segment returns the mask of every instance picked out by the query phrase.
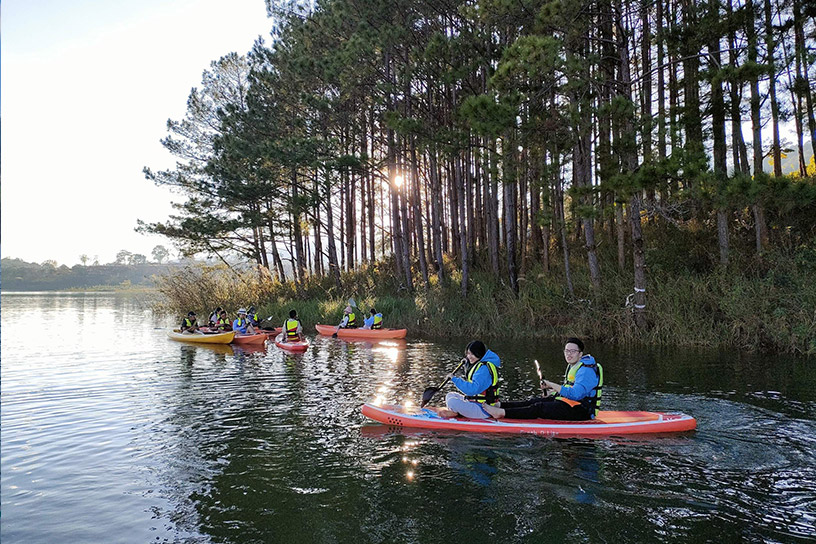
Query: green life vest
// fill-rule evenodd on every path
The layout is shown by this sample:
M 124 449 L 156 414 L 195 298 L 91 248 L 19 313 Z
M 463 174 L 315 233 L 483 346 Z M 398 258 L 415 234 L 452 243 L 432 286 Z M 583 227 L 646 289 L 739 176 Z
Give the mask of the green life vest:
M 479 394 L 465 397 L 469 400 L 475 400 L 478 402 L 485 402 L 489 404 L 494 404 L 498 399 L 498 393 L 499 389 L 498 384 L 498 372 L 496 366 L 492 363 L 479 361 L 471 367 L 467 373 L 466 378 L 469 381 L 473 381 L 473 377 L 478 369 L 483 365 L 486 365 L 491 375 L 492 380 L 491 384 L 486 390 Z
M 287 338 L 292 339 L 298 337 L 297 329 L 299 324 L 298 320 L 289 318 L 285 323 L 285 326 Z
M 597 362 L 591 365 L 586 365 L 580 360 L 576 365 L 568 365 L 565 374 L 563 386 L 570 387 L 574 386 L 576 374 L 583 365 L 594 370 L 598 378 L 598 384 L 592 390 L 590 395 L 580 400 L 579 403 L 591 414 L 597 415 L 601 401 L 603 382 L 603 370 L 601 365 Z M 559 395 L 555 398 L 563 400 L 569 401 L 572 399 L 565 399 Z

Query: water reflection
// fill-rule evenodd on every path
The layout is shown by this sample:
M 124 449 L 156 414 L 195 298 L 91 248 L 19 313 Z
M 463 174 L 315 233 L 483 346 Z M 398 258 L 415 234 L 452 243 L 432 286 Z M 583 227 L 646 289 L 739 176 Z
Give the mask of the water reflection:
M 378 343 L 317 337 L 306 354 L 228 346 L 179 345 L 152 328 L 172 324 L 146 314 L 142 304 L 109 296 L 9 297 L 2 295 L 2 538 L 3 542 L 108 541 L 113 530 L 126 542 L 451 542 L 490 538 L 512 542 L 536 542 L 558 538 L 595 542 L 672 541 L 791 541 L 815 539 L 816 493 L 816 367 L 804 360 L 776 359 L 772 370 L 764 357 L 685 350 L 613 350 L 594 345 L 588 350 L 604 364 L 607 378 L 603 404 L 610 409 L 680 410 L 697 416 L 700 429 L 693 435 L 590 440 L 403 430 L 365 422 L 359 406 L 379 394 L 389 402 L 417 401 L 425 386 L 437 386 L 458 361 L 467 339 Z M 564 370 L 560 343 L 491 340 L 488 345 L 502 357 L 502 393 L 520 399 L 537 394 L 536 358 L 546 377 L 557 380 Z M 30 338 L 25 317 L 35 312 L 56 337 L 47 345 Z M 82 323 L 63 335 L 60 323 Z

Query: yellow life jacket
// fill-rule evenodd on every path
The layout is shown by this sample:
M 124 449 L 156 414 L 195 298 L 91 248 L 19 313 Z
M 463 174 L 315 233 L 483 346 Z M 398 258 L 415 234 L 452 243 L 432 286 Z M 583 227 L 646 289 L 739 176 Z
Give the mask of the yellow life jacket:
M 296 338 L 298 336 L 297 329 L 299 324 L 298 320 L 289 318 L 285 321 L 285 327 L 287 338 L 292 339 Z
M 382 327 L 382 323 L 383 319 L 381 314 L 375 314 L 373 323 L 371 327 L 371 329 L 381 329 Z
M 352 312 L 348 314 L 347 328 L 356 328 L 357 326 L 356 313 Z
M 466 378 L 469 381 L 473 381 L 473 377 L 478 369 L 483 365 L 487 366 L 490 372 L 492 380 L 491 384 L 486 390 L 479 394 L 465 397 L 469 400 L 475 400 L 478 402 L 485 402 L 489 404 L 494 404 L 498 399 L 498 393 L 499 389 L 498 384 L 498 372 L 496 366 L 492 363 L 479 361 L 471 367 L 467 373 Z
M 601 400 L 603 381 L 603 370 L 601 365 L 597 362 L 591 365 L 585 364 L 579 360 L 575 365 L 567 365 L 563 386 L 570 387 L 574 386 L 576 376 L 579 369 L 583 366 L 593 369 L 598 377 L 598 383 L 592 390 L 590 395 L 579 401 L 565 398 L 558 395 L 555 398 L 573 406 L 580 404 L 584 406 L 590 414 L 597 415 Z

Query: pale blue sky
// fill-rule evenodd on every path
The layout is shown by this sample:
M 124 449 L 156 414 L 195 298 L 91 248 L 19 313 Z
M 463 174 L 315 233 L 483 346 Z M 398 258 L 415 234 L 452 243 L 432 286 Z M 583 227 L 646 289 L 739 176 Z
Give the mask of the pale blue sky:
M 6 0 L 2 2 L 0 114 L 2 118 L 2 255 L 39 263 L 49 258 L 72 267 L 83 253 L 104 263 L 112 262 L 120 249 L 151 256 L 152 248 L 159 243 L 172 250 L 170 241 L 133 232 L 137 218 L 149 221 L 164 220 L 172 211 L 168 201 L 183 199 L 143 179 L 142 166 L 160 169 L 175 162 L 160 144 L 168 118 L 183 118 L 190 89 L 200 84 L 201 75 L 212 61 L 232 51 L 245 55 L 259 35 L 267 40 L 272 21 L 266 18 L 264 0 L 141 0 L 135 3 L 112 0 Z

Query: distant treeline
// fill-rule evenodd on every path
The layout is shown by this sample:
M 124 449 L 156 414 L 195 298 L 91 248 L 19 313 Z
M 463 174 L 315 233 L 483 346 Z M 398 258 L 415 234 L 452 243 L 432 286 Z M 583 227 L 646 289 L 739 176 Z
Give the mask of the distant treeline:
M 78 265 L 71 267 L 65 265 L 57 266 L 48 261 L 42 264 L 26 262 L 20 259 L 3 258 L 0 264 L 0 270 L 3 290 L 14 291 L 33 291 L 79 289 L 97 287 L 131 287 L 136 286 L 153 287 L 153 275 L 166 274 L 181 266 L 178 264 L 136 264 L 132 265 L 112 264 L 90 266 Z

